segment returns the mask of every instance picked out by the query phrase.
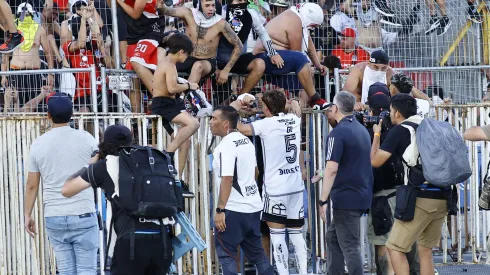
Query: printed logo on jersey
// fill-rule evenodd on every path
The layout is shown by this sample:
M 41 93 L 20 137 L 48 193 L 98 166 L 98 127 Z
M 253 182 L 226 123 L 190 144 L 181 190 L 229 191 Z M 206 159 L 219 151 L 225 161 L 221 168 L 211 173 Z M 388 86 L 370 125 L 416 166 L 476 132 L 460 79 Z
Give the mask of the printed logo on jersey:
M 250 139 L 248 138 L 243 138 L 245 139 L 236 140 L 232 142 L 235 144 L 236 148 L 237 147 L 241 145 L 245 145 L 250 143 Z
M 284 175 L 296 173 L 300 171 L 300 167 L 298 166 L 297 166 L 293 168 L 283 169 L 279 169 L 279 175 Z
M 244 11 L 240 9 L 235 9 L 231 11 L 229 11 L 229 19 L 228 21 L 231 26 L 232 29 L 238 34 L 242 28 L 243 26 L 243 24 L 240 19 L 243 15 Z
M 256 185 L 253 185 L 249 186 L 245 186 L 246 196 L 251 196 L 257 193 L 258 191 L 258 187 Z

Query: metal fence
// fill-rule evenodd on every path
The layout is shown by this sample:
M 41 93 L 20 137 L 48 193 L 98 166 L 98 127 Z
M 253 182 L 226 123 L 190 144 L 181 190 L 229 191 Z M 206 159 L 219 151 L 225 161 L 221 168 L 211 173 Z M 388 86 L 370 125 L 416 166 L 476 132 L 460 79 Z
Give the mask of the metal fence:
M 0 269 L 2 274 L 55 274 L 54 256 L 44 232 L 42 192 L 40 192 L 34 211 L 37 228 L 39 233 L 35 239 L 31 239 L 25 232 L 23 223 L 24 189 L 27 172 L 25 168 L 29 155 L 29 148 L 34 139 L 49 129 L 49 123 L 46 117 L 32 114 L 0 116 L 0 156 L 3 161 L 0 167 L 0 208 Z M 191 138 L 189 157 L 185 162 L 186 166 L 180 178 L 189 183 L 190 190 L 196 194 L 195 198 L 186 200 L 186 213 L 209 247 L 201 253 L 194 250 L 183 257 L 175 264 L 177 274 L 219 274 L 219 267 L 214 249 L 212 228 L 213 212 L 217 202 L 218 187 L 212 182 L 210 160 L 210 151 L 219 143 L 219 138 L 211 146 L 211 135 L 209 129 L 209 118 L 202 118 L 200 130 Z M 477 205 L 482 178 L 486 170 L 490 146 L 489 142 L 467 142 L 469 152 L 468 156 L 474 172 L 469 180 L 459 185 L 458 191 L 460 199 L 458 216 L 449 217 L 443 228 L 443 236 L 440 249 L 444 263 L 480 262 L 489 260 L 488 253 L 489 247 L 486 238 L 490 230 L 490 212 L 480 211 Z M 321 274 L 325 271 L 327 251 L 325 240 L 326 225 L 321 221 L 316 211 L 316 207 L 321 191 L 321 182 L 313 185 L 310 180 L 316 170 L 324 169 L 325 139 L 329 130 L 325 118 L 322 114 L 309 112 L 304 115 L 306 131 L 306 163 L 308 178 L 304 185 L 307 191 L 308 213 L 305 234 L 308 234 L 309 270 L 314 274 Z M 96 138 L 100 137 L 101 130 L 108 125 L 119 123 L 127 126 L 137 132 L 136 141 L 144 145 L 151 145 L 163 150 L 171 139 L 163 129 L 161 118 L 152 116 L 127 114 L 77 114 L 73 120 L 72 126 L 83 130 L 87 121 L 101 127 L 100 131 L 96 126 L 93 133 Z M 490 105 L 455 105 L 436 109 L 435 113 L 446 112 L 451 123 L 461 132 L 474 125 L 490 123 Z M 373 247 L 368 243 L 366 218 L 363 217 L 361 230 L 363 253 L 366 270 L 372 270 L 374 266 Z M 98 194 L 99 198 L 98 212 L 104 214 L 107 231 L 110 215 L 99 190 Z M 99 254 L 102 268 L 106 246 L 101 238 Z M 471 252 L 471 261 L 464 257 L 467 252 Z

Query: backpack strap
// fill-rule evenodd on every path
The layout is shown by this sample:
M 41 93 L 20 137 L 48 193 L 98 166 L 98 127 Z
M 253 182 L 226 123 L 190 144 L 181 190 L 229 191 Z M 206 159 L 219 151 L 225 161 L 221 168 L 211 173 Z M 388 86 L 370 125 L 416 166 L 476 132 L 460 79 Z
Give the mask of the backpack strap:
M 489 174 L 490 165 L 490 161 L 489 161 L 487 166 L 487 170 L 484 178 L 483 179 L 484 182 L 487 178 Z
M 146 147 L 148 153 L 149 161 L 150 168 L 152 173 L 154 173 L 155 164 L 155 160 L 152 153 L 152 149 L 150 147 Z
M 164 250 L 164 259 L 169 259 L 168 251 L 167 250 L 168 244 L 166 236 L 167 232 L 167 226 L 163 223 L 163 219 L 158 219 L 158 220 L 160 224 L 161 230 L 161 234 L 162 242 Z

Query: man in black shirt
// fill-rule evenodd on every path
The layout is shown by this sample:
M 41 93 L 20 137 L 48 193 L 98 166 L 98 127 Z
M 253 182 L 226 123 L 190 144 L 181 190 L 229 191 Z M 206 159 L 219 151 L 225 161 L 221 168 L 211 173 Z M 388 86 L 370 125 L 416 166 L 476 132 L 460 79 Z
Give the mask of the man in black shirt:
M 374 136 L 371 151 L 371 162 L 373 167 L 378 168 L 388 161 L 393 154 L 401 157 L 408 167 L 408 184 L 416 186 L 418 189 L 413 220 L 409 221 L 395 221 L 386 245 L 389 251 L 392 265 L 396 275 L 409 275 L 409 264 L 405 253 L 411 251 L 413 244 L 418 240 L 418 249 L 421 274 L 429 274 L 434 272 L 434 267 L 432 255 L 432 248 L 438 245 L 442 232 L 441 227 L 448 212 L 446 198 L 446 190 L 442 190 L 433 186 L 425 180 L 423 174 L 417 172 L 409 165 L 420 156 L 414 156 L 411 149 L 411 129 L 408 125 L 420 124 L 422 118 L 417 115 L 417 104 L 415 98 L 406 94 L 397 94 L 391 98 L 390 115 L 391 121 L 394 126 L 389 132 L 386 138 L 380 147 L 381 123 L 373 126 Z
M 131 261 L 131 247 L 130 240 L 131 224 L 130 217 L 123 212 L 115 203 L 112 203 L 112 208 L 114 228 L 117 238 L 112 259 L 111 274 L 123 275 L 144 274 L 166 275 L 172 261 L 171 256 L 165 259 L 164 255 L 172 255 L 172 245 L 165 247 L 162 243 L 162 235 L 164 235 L 167 239 L 165 243 L 171 244 L 171 236 L 169 227 L 164 227 L 168 229 L 165 235 L 161 233 L 161 227 L 157 220 L 145 220 L 144 222 L 138 221 L 134 223 L 135 236 L 134 241 L 134 259 Z M 127 127 L 120 125 L 112 125 L 107 128 L 104 134 L 104 140 L 99 146 L 99 152 L 92 158 L 89 166 L 83 168 L 68 179 L 62 190 L 63 196 L 70 197 L 75 195 L 89 187 L 100 188 L 104 191 L 107 198 L 113 198 L 119 195 L 119 148 L 130 145 L 133 139 L 131 131 Z
M 402 161 L 399 157 L 392 155 L 380 168 L 373 168 L 374 181 L 373 190 L 374 195 L 371 210 L 367 218 L 368 228 L 368 242 L 375 246 L 375 254 L 377 273 L 379 275 L 393 274 L 393 270 L 388 252 L 385 245 L 390 233 L 394 215 L 396 200 L 396 188 L 404 184 L 404 174 Z M 390 105 L 390 94 L 387 85 L 383 83 L 377 82 L 370 86 L 368 93 L 368 103 L 370 110 L 370 116 L 379 116 L 383 112 L 389 111 Z M 412 250 L 407 256 L 410 266 L 411 274 L 418 274 L 420 267 L 417 259 L 416 248 L 416 243 L 413 244 Z M 381 141 L 385 141 L 390 129 L 383 129 L 380 134 L 381 136 Z M 368 128 L 371 138 L 371 142 L 374 138 L 374 133 L 372 128 Z M 387 217 L 386 213 L 392 213 Z
M 338 124 L 329 134 L 327 144 L 326 165 L 320 202 L 319 211 L 321 217 L 325 222 L 326 218 L 327 199 L 330 195 L 333 211 L 333 219 L 326 234 L 327 246 L 329 251 L 327 260 L 328 274 L 335 275 L 344 274 L 344 263 L 345 261 L 350 275 L 364 275 L 360 238 L 360 231 L 361 217 L 371 205 L 373 178 L 369 155 L 370 140 L 368 130 L 354 118 L 353 113 L 356 100 L 355 96 L 348 92 L 342 91 L 336 95 L 331 106 L 327 108 L 327 114 L 330 124 L 334 121 Z

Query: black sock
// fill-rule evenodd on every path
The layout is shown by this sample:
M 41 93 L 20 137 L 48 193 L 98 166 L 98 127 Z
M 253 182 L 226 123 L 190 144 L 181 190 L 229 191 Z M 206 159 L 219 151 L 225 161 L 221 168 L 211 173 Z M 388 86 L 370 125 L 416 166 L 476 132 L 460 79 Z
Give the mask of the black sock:
M 168 152 L 169 155 L 171 160 L 171 164 L 175 167 L 174 159 L 175 153 L 176 152 Z
M 310 102 L 311 102 L 313 103 L 321 98 L 319 94 L 317 93 L 314 94 L 314 95 L 310 97 Z

